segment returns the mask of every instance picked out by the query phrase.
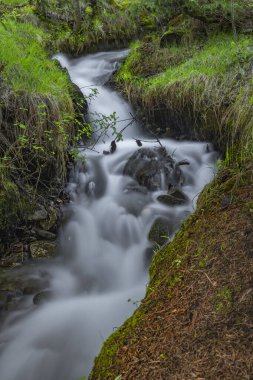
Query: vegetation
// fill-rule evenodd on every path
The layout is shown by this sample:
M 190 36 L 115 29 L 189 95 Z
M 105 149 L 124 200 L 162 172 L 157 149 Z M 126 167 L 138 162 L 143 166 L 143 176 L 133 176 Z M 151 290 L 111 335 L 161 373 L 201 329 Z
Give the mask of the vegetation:
M 116 85 L 128 98 L 158 135 L 211 140 L 223 155 L 217 178 L 201 194 L 195 214 L 186 222 L 173 241 L 165 246 L 156 253 L 150 268 L 150 282 L 146 296 L 137 312 L 138 322 L 132 325 L 135 314 L 115 333 L 105 343 L 95 363 L 90 379 L 113 379 L 120 373 L 122 379 L 167 378 L 179 379 L 191 377 L 213 379 L 247 378 L 252 371 L 253 366 L 250 350 L 250 335 L 247 326 L 252 317 L 250 308 L 252 267 L 252 234 L 247 233 L 252 229 L 252 194 L 253 122 L 252 41 L 252 2 L 226 1 L 204 1 L 177 1 L 177 7 L 171 9 L 171 20 L 159 30 L 148 34 L 132 44 L 131 52 L 114 79 Z M 154 9 L 159 13 L 159 2 Z
M 150 41 L 139 41 L 133 45 L 131 53 L 117 75 L 116 82 L 132 103 L 146 110 L 145 115 L 152 124 L 159 125 L 162 133 L 173 136 L 183 135 L 213 141 L 218 149 L 224 154 L 229 152 L 230 160 L 238 160 L 238 155 L 250 158 L 252 154 L 253 88 L 250 72 L 253 55 L 252 43 L 253 39 L 251 35 L 238 35 L 236 39 L 232 33 L 220 33 L 196 40 L 193 43 L 186 41 L 161 48 L 159 39 L 155 37 Z
M 0 91 L 1 100 L 0 109 L 0 171 L 1 175 L 0 230 L 17 223 L 26 216 L 23 211 L 28 199 L 35 200 L 38 189 L 46 190 L 51 186 L 52 182 L 60 184 L 66 175 L 66 160 L 69 142 L 73 135 L 73 127 L 74 109 L 72 101 L 70 83 L 66 74 L 61 71 L 55 62 L 49 59 L 45 51 L 45 42 L 46 38 L 43 32 L 29 23 L 20 23 L 12 17 L 5 16 L 1 21 L 0 28 L 1 39 L 0 54 L 0 69 L 2 81 Z M 10 200 L 16 198 L 16 203 Z
M 145 299 L 134 315 L 107 340 L 96 360 L 90 379 L 139 379 L 166 378 L 248 379 L 253 369 L 250 334 L 252 311 L 252 213 L 253 103 L 253 0 L 114 0 L 108 1 L 2 0 L 0 7 L 0 80 L 0 233 L 6 236 L 30 213 L 38 199 L 45 201 L 45 193 L 58 192 L 65 180 L 69 147 L 76 132 L 80 138 L 82 131 L 75 131 L 76 119 L 73 90 L 66 75 L 48 55 L 48 51 L 59 50 L 77 54 L 101 47 L 125 46 L 126 42 L 138 38 L 132 45 L 130 54 L 115 77 L 115 82 L 157 134 L 173 137 L 203 139 L 213 142 L 223 155 L 217 178 L 200 196 L 196 213 L 186 222 L 173 241 L 157 252 L 150 268 L 150 282 Z
M 252 216 L 250 212 L 249 201 L 252 197 L 252 161 L 246 171 L 237 172 L 233 169 L 223 168 L 216 179 L 201 194 L 195 214 L 187 220 L 172 242 L 165 246 L 156 253 L 150 268 L 150 282 L 145 297 L 136 313 L 121 326 L 105 343 L 95 363 L 90 380 L 114 380 L 119 372 L 123 378 L 145 379 L 160 378 L 190 379 L 193 375 L 199 378 L 218 379 L 246 378 L 251 373 L 253 364 L 251 354 L 251 336 L 248 328 L 252 318 L 251 313 L 252 291 L 251 283 L 252 275 Z M 231 203 L 224 202 L 229 197 Z

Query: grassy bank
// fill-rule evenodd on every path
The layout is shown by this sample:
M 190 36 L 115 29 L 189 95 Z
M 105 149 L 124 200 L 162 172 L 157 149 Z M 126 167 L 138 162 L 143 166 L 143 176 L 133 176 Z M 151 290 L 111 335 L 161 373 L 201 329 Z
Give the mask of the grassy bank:
M 138 42 L 134 44 L 131 53 L 117 75 L 116 82 L 133 104 L 145 110 L 145 115 L 160 133 L 173 137 L 182 135 L 212 141 L 221 152 L 225 153 L 228 147 L 230 152 L 239 152 L 243 154 L 252 154 L 253 96 L 252 68 L 253 52 L 252 46 L 253 40 L 252 35 L 238 35 L 236 39 L 233 34 L 219 34 L 202 39 L 195 40 L 194 43 L 184 42 L 161 48 L 159 47 L 160 40 L 156 37 L 147 42 Z
M 42 31 L 29 23 L 22 23 L 8 16 L 1 19 L 0 30 L 1 39 L 0 52 L 0 70 L 1 80 L 0 95 L 1 99 L 0 110 L 0 173 L 1 177 L 0 200 L 0 231 L 10 227 L 14 230 L 14 226 L 25 216 L 27 205 L 30 211 L 31 201 L 35 201 L 38 191 L 47 192 L 54 186 L 59 187 L 66 176 L 66 167 L 69 143 L 73 135 L 73 129 L 74 109 L 72 100 L 71 87 L 68 76 L 60 70 L 57 64 L 49 58 L 45 50 L 46 37 Z
M 216 179 L 201 193 L 195 213 L 185 223 L 172 242 L 156 253 L 150 268 L 150 281 L 145 298 L 133 316 L 108 338 L 96 359 L 90 380 L 141 379 L 243 379 L 250 379 L 253 369 L 253 362 L 251 353 L 252 339 L 252 285 L 251 281 L 253 272 L 252 253 L 253 238 L 252 195 L 253 171 L 252 163 L 253 153 L 253 79 L 252 74 L 253 48 L 252 25 L 248 16 L 252 11 L 252 4 L 233 2 L 185 1 L 184 12 L 180 11 L 169 24 L 165 33 L 150 34 L 133 44 L 130 54 L 115 77 L 115 83 L 140 113 L 145 123 L 159 135 L 170 137 L 212 141 L 224 158 Z

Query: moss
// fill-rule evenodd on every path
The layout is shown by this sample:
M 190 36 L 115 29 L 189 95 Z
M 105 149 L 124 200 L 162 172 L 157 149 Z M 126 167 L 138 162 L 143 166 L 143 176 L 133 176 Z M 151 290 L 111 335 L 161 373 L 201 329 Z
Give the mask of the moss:
M 25 196 L 21 196 L 17 186 L 12 182 L 5 181 L 1 183 L 0 192 L 0 230 L 5 230 L 11 228 L 19 224 L 21 220 L 26 216 L 31 209 L 32 205 Z
M 233 304 L 232 301 L 232 292 L 231 290 L 227 288 L 223 288 L 216 293 L 215 298 L 215 310 L 218 314 L 222 314 L 229 313 L 232 309 Z
M 114 379 L 118 374 L 116 373 L 114 368 L 115 364 L 115 357 L 119 348 L 127 344 L 135 338 L 133 332 L 134 328 L 138 325 L 143 318 L 143 314 L 139 308 L 133 315 L 133 316 L 126 321 L 121 327 L 108 338 L 104 344 L 101 351 L 100 350 L 99 356 L 95 360 L 94 368 L 92 372 L 89 377 L 90 380 L 94 379 L 95 380 Z M 96 364 L 99 360 L 99 372 L 96 371 Z
M 235 326 L 231 320 L 231 312 L 235 310 L 234 301 L 239 299 L 238 308 L 248 291 L 251 278 L 249 272 L 243 286 L 241 275 L 245 271 L 244 264 L 248 254 L 245 250 L 245 236 L 235 251 L 233 239 L 227 239 L 228 233 L 244 226 L 247 231 L 250 225 L 242 215 L 242 210 L 251 206 L 252 201 L 246 201 L 249 197 L 253 179 L 249 169 L 240 173 L 233 168 L 220 170 L 216 179 L 208 186 L 204 190 L 196 211 L 184 224 L 173 240 L 154 255 L 150 270 L 150 281 L 146 296 L 137 312 L 138 318 L 132 317 L 114 334 L 106 342 L 95 362 L 94 369 L 90 379 L 114 379 L 118 373 L 122 373 L 124 379 L 130 368 L 141 370 L 142 362 L 142 350 L 147 346 L 146 339 L 151 344 L 155 340 L 155 352 L 148 346 L 146 350 L 148 356 L 147 365 L 150 371 L 155 359 L 149 364 L 149 354 L 154 358 L 173 342 L 173 352 L 179 353 L 184 361 L 184 347 L 192 337 L 191 345 L 197 346 L 202 356 L 206 340 L 208 348 L 215 345 L 214 338 L 218 328 L 225 333 L 225 347 L 227 347 L 227 329 L 233 333 Z M 221 207 L 221 200 L 231 192 L 231 183 L 235 198 L 240 197 L 240 201 L 230 207 L 226 213 Z M 172 377 L 178 366 L 172 368 L 168 365 L 165 369 L 167 376 Z M 139 363 L 129 363 L 130 357 L 134 352 L 138 352 Z M 160 328 L 166 326 L 160 336 L 158 326 L 154 327 L 160 317 L 161 323 Z M 245 316 L 244 311 L 238 313 L 237 320 L 243 321 Z M 169 323 L 173 331 L 167 339 L 166 335 Z M 178 336 L 182 329 L 182 342 L 178 342 Z M 164 343 L 163 350 L 158 344 L 159 338 Z M 235 238 L 238 244 L 241 229 Z M 236 331 L 233 339 L 237 342 L 238 336 Z M 170 323 L 166 321 L 166 316 L 171 316 Z M 158 362 L 159 372 L 163 368 Z M 194 294 L 195 299 L 191 299 L 190 294 Z M 206 193 L 209 202 L 205 203 Z M 222 218 L 228 213 L 228 219 Z M 238 176 L 244 180 L 237 181 Z M 196 323 L 194 318 L 200 318 Z M 238 354 L 238 347 L 234 349 Z M 206 369 L 206 361 L 203 368 Z M 188 375 L 180 377 L 188 378 Z

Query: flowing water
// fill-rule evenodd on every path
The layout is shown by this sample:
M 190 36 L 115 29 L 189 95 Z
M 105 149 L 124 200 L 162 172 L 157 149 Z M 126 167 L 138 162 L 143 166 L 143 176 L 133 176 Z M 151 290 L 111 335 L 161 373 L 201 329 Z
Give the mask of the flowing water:
M 129 192 L 128 187 L 132 180 L 121 174 L 128 159 L 138 148 L 134 139 L 142 137 L 143 133 L 138 123 L 134 123 L 124 132 L 124 141 L 119 143 L 116 152 L 110 155 L 105 155 L 85 150 L 87 170 L 84 172 L 82 162 L 73 171 L 68 189 L 72 200 L 65 210 L 65 220 L 59 234 L 59 251 L 57 257 L 46 264 L 33 267 L 31 276 L 36 280 L 47 278 L 47 288 L 52 296 L 50 300 L 40 305 L 34 305 L 31 297 L 26 297 L 19 309 L 9 314 L 2 327 L 0 337 L 0 380 L 76 380 L 80 377 L 89 373 L 95 356 L 99 351 L 105 339 L 131 315 L 144 295 L 148 280 L 148 263 L 150 259 L 150 243 L 147 237 L 150 229 L 157 217 L 167 216 L 174 232 L 193 210 L 199 193 L 205 184 L 213 178 L 215 154 L 206 143 L 178 142 L 171 140 L 161 140 L 163 144 L 176 160 L 187 159 L 191 165 L 182 167 L 185 179 L 182 189 L 190 200 L 184 205 L 171 207 L 158 202 L 157 196 L 165 193 L 165 189 L 153 192 Z M 120 60 L 127 55 L 127 51 L 97 53 L 79 59 L 69 59 L 63 55 L 56 56 L 63 66 L 67 68 L 72 79 L 87 96 L 94 85 L 100 93 L 90 104 L 90 120 L 95 119 L 99 113 L 108 114 L 116 111 L 119 122 L 119 130 L 128 123 L 133 111 L 128 103 L 116 92 L 104 85 L 118 65 Z M 101 152 L 108 148 L 109 140 L 104 145 L 101 140 L 95 150 Z M 153 147 L 156 143 L 151 141 L 145 143 L 145 147 Z

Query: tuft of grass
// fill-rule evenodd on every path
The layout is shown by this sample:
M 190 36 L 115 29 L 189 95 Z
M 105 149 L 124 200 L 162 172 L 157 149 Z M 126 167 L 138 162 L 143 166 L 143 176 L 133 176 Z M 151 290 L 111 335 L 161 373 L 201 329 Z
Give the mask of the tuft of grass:
M 0 46 L 0 63 L 2 67 L 2 74 L 4 78 L 4 83 L 15 91 L 23 90 L 31 95 L 38 94 L 57 98 L 60 103 L 69 104 L 69 81 L 67 76 L 61 72 L 55 62 L 49 59 L 45 51 L 45 43 L 46 37 L 42 30 L 35 27 L 31 24 L 27 23 L 21 23 L 9 18 L 4 18 L 0 24 L 1 45 Z
M 145 115 L 151 122 L 156 122 L 155 117 L 163 123 L 163 132 L 171 136 L 180 135 L 182 129 L 184 135 L 212 141 L 224 156 L 229 151 L 230 161 L 241 163 L 242 159 L 252 157 L 253 127 L 253 83 L 251 75 L 251 64 L 253 57 L 253 35 L 240 35 L 235 39 L 233 34 L 220 34 L 211 36 L 204 41 L 198 41 L 194 44 L 187 44 L 171 45 L 164 49 L 159 48 L 158 44 L 149 43 L 154 51 L 150 54 L 145 54 L 147 47 L 146 41 L 133 44 L 131 53 L 117 74 L 116 81 L 126 94 L 131 102 L 146 110 Z M 162 65 L 158 64 L 158 72 L 150 75 L 150 67 L 154 67 L 160 56 L 163 56 Z
M 1 0 L 1 5 L 13 6 L 22 5 L 27 5 L 29 4 L 29 0 Z

